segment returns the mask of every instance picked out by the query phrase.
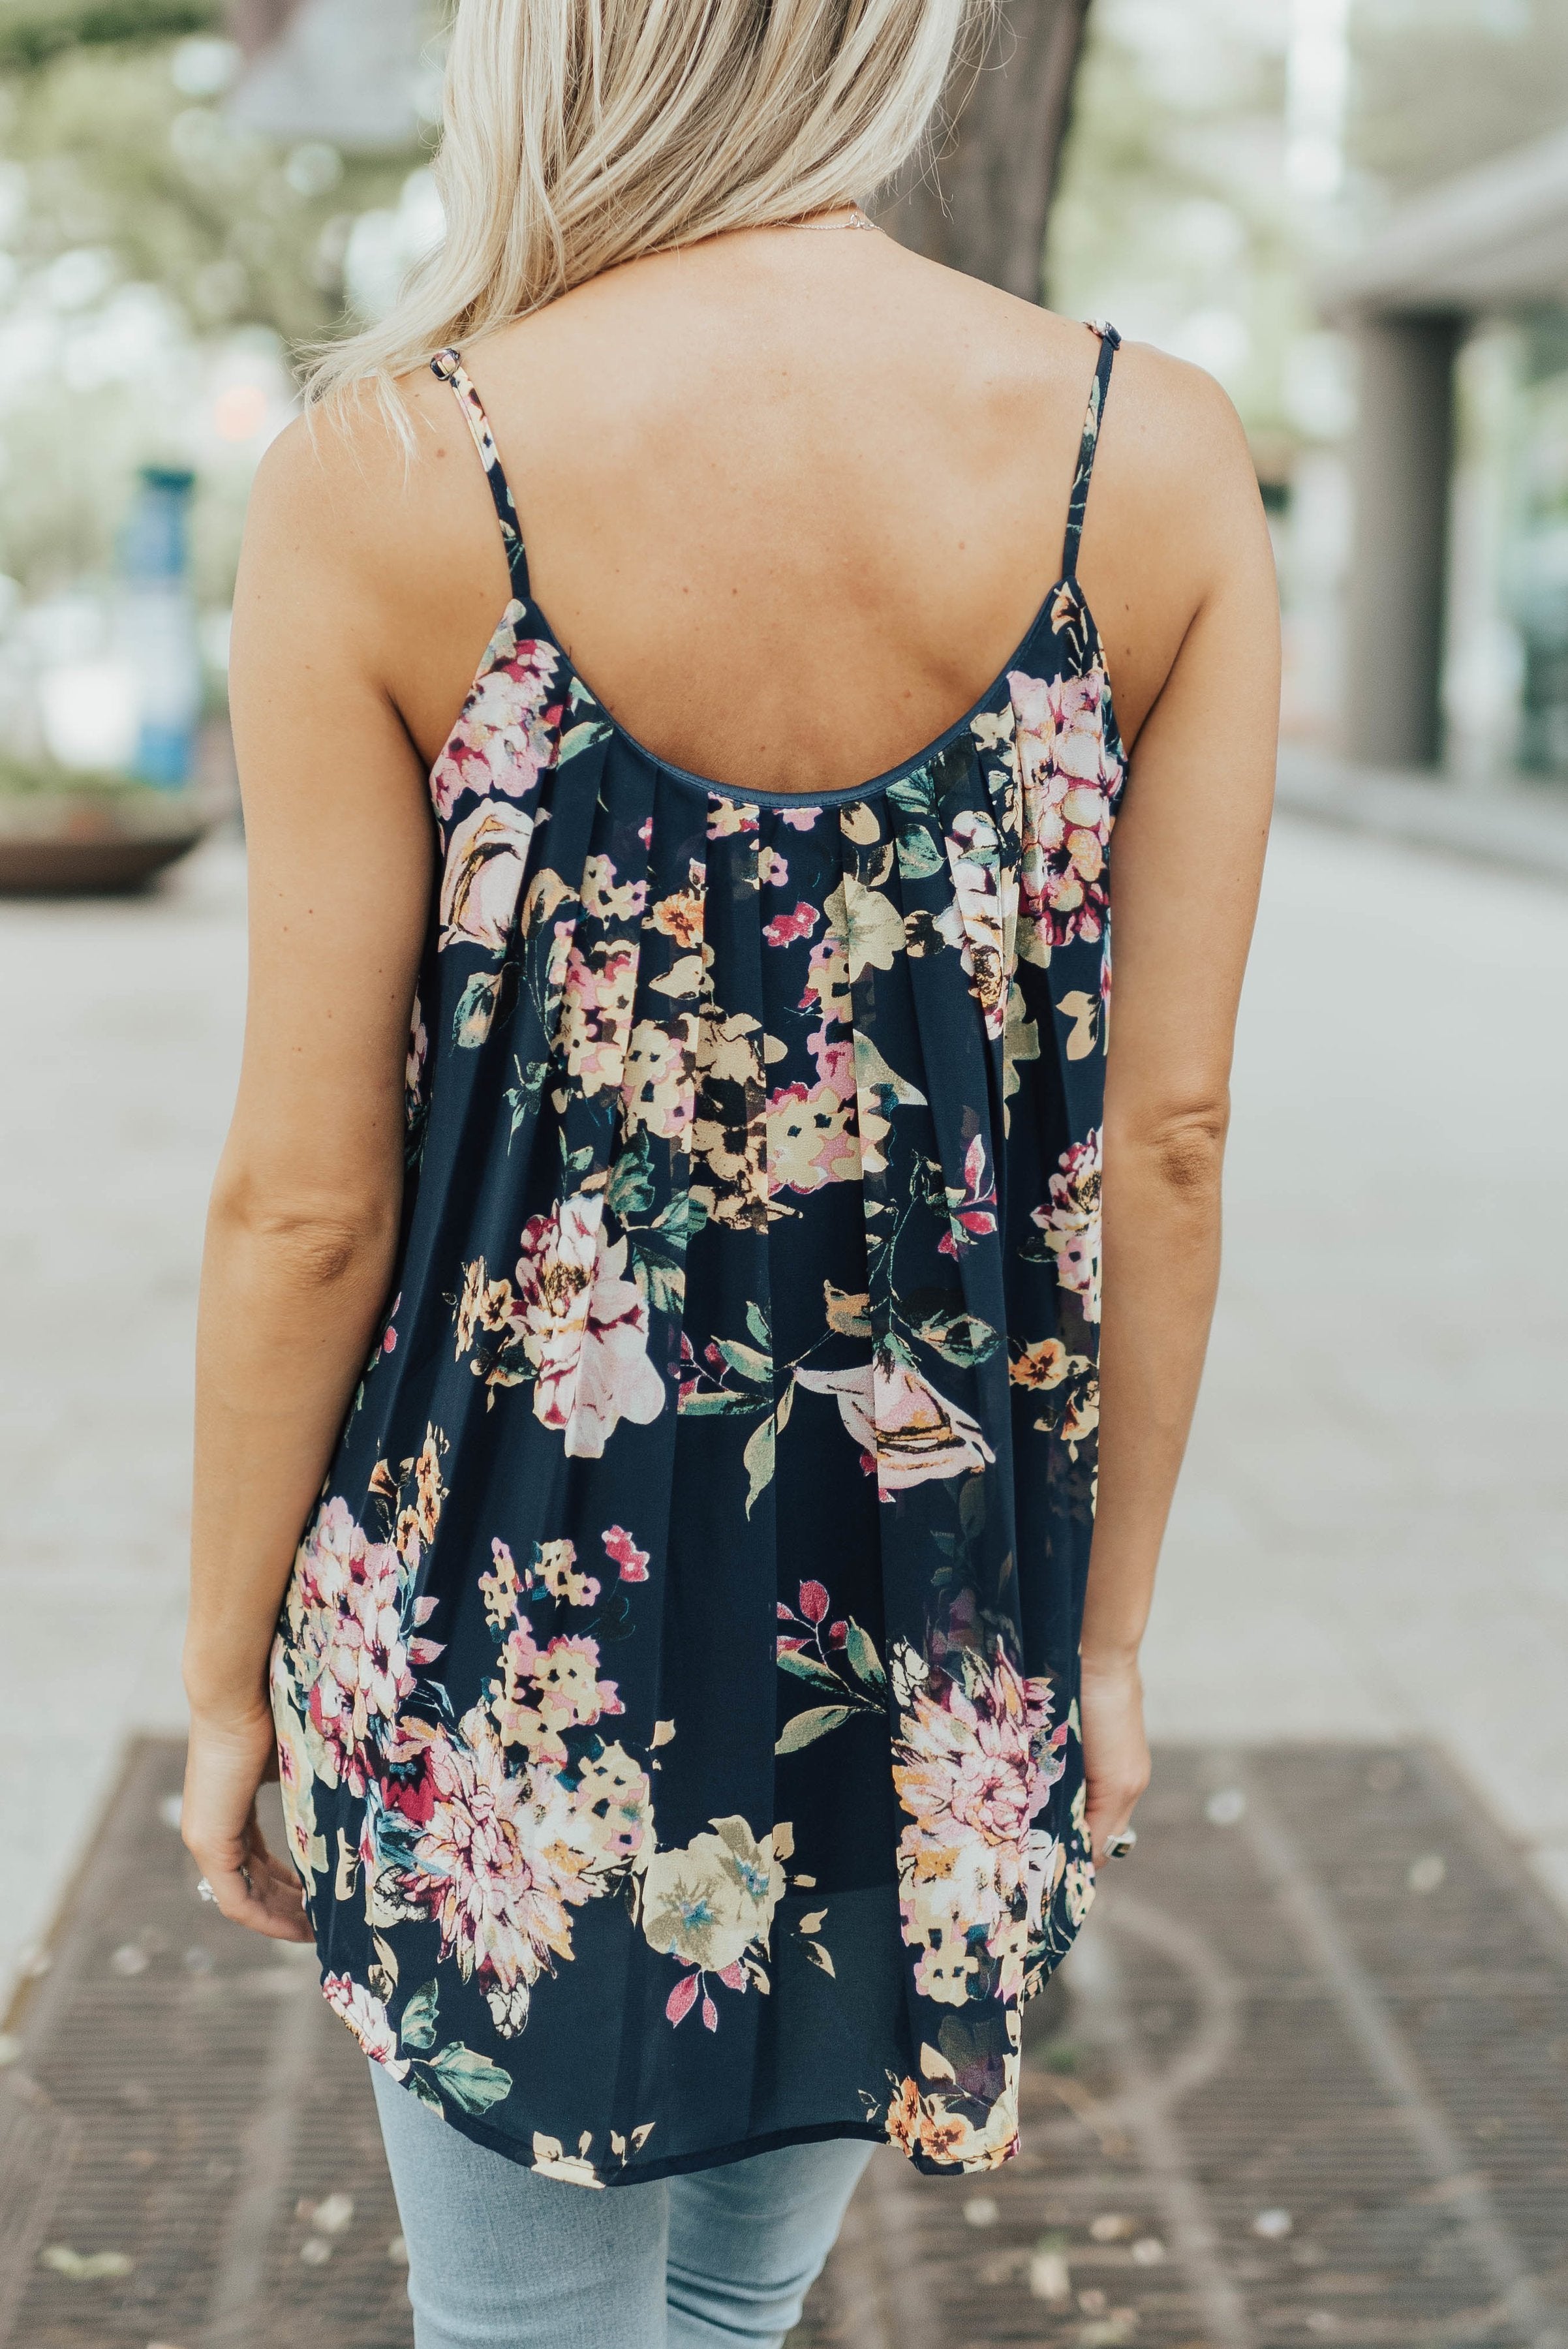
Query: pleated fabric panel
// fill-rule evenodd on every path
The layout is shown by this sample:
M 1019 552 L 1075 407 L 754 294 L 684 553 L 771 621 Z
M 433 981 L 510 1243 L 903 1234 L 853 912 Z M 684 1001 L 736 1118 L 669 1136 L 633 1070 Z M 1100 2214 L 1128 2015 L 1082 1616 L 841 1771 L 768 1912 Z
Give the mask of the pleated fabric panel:
M 464 2133 L 546 2173 L 589 2186 L 652 2178 L 815 2137 L 890 2138 L 929 2170 L 984 2169 L 1015 2151 L 1020 2009 L 1070 1944 L 1091 1895 L 1075 1708 L 1078 1630 L 1094 1504 L 1099 1140 L 1108 983 L 1106 854 L 1122 761 L 1092 619 L 1068 581 L 983 704 L 923 760 L 820 804 L 720 790 L 660 764 L 613 725 L 523 593 L 509 607 L 431 782 L 442 867 L 410 1045 L 408 1195 L 396 1292 L 298 1554 L 272 1667 L 286 1812 L 331 2001 L 374 2059 Z

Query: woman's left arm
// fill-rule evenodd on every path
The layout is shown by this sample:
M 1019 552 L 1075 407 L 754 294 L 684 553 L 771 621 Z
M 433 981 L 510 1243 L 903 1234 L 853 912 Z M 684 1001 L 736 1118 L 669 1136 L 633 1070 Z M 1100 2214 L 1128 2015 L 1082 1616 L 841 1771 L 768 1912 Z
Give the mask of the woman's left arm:
M 248 847 L 250 969 L 239 1096 L 209 1206 L 200 1301 L 191 1604 L 183 1667 L 192 1720 L 182 1831 L 226 1915 L 275 1939 L 308 1940 L 295 1870 L 267 1850 L 255 1821 L 254 1792 L 277 1766 L 265 1681 L 270 1647 L 293 1557 L 389 1295 L 402 1205 L 404 1075 L 410 1009 L 432 886 L 433 832 L 421 765 L 382 681 L 373 565 L 356 529 L 369 487 L 339 433 L 293 426 L 265 459 L 253 497 L 235 605 L 231 694 Z

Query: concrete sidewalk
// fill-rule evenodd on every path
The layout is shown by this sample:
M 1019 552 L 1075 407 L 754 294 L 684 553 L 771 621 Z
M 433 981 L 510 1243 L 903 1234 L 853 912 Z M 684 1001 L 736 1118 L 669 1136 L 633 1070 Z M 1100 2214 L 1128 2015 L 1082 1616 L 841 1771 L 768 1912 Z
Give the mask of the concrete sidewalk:
M 1441 771 L 1385 771 L 1360 766 L 1297 743 L 1282 744 L 1278 773 L 1278 806 L 1291 814 L 1399 844 L 1438 851 L 1475 864 L 1509 870 L 1556 884 L 1568 883 L 1568 790 L 1509 776 L 1467 784 Z
M 1568 1903 L 1568 1268 L 1561 1233 L 1568 1178 L 1568 893 L 1286 819 L 1278 826 L 1239 1052 L 1226 1279 L 1205 1397 L 1170 1538 L 1147 1660 L 1152 1728 L 1166 1740 L 1226 1744 L 1430 1734 L 1445 1748 L 1545 1881 Z M 127 904 L 0 907 L 0 988 L 14 1010 L 0 1044 L 13 1142 L 0 1175 L 0 1233 L 8 1291 L 0 1354 L 0 1619 L 5 1626 L 0 1800 L 8 1899 L 0 1914 L 0 2002 L 71 1877 L 127 1736 L 180 1723 L 177 1655 L 186 1527 L 191 1341 L 202 1208 L 236 1077 L 244 982 L 243 866 L 234 844 L 214 843 L 153 898 Z

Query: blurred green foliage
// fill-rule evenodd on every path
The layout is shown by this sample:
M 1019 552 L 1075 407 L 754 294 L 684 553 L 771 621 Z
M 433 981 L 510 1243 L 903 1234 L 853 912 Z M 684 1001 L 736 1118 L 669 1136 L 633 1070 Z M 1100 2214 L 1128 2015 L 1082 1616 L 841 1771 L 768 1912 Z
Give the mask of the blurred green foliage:
M 1134 0 L 1101 0 L 1092 10 L 1047 246 L 1047 295 L 1053 305 L 1076 317 L 1107 315 L 1126 332 L 1190 357 L 1218 376 L 1236 403 L 1265 474 L 1283 470 L 1300 433 L 1287 409 L 1286 380 L 1291 353 L 1315 324 L 1304 271 L 1303 225 L 1287 192 L 1282 164 L 1285 48 L 1264 11 L 1252 23 L 1228 0 L 1192 0 L 1181 9 L 1151 10 Z
M 220 0 L 0 0 L 0 71 L 32 70 L 73 47 L 126 43 L 222 30 L 223 13 Z
M 120 277 L 159 285 L 198 330 L 250 323 L 272 327 L 290 348 L 329 334 L 344 318 L 343 257 L 354 221 L 364 209 L 395 201 L 411 160 L 407 153 L 346 157 L 317 141 L 285 151 L 230 119 L 220 102 L 194 100 L 175 83 L 176 43 L 72 45 L 40 63 L 0 78 L 0 150 L 26 171 L 26 216 L 9 245 L 20 263 L 44 264 L 87 246 L 112 254 Z
M 233 119 L 222 87 L 239 59 L 221 38 L 225 12 L 215 0 L 0 0 L 0 329 L 9 355 L 8 380 L 0 385 L 0 566 L 34 599 L 107 572 L 137 466 L 151 460 L 191 460 L 192 418 L 210 407 L 213 355 L 250 348 L 260 378 L 276 383 L 278 366 L 350 323 L 343 265 L 356 222 L 369 209 L 394 207 L 419 152 L 344 153 L 320 140 L 279 146 Z M 209 607 L 227 602 L 255 446 L 206 439 L 193 541 L 198 595 Z

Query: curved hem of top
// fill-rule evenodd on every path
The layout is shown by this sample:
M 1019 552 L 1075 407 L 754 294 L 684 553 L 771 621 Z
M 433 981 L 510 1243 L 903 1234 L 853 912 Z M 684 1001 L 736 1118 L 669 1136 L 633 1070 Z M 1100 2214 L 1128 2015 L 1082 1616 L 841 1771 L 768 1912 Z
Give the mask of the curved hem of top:
M 794 2145 L 849 2139 L 878 2147 L 890 2143 L 884 2130 L 872 2125 L 849 2122 L 806 2124 L 716 2147 L 626 2168 L 585 2186 L 573 2179 L 555 2178 L 554 2182 L 576 2186 L 577 2191 L 614 2190 L 732 2164 L 757 2155 Z M 449 2108 L 444 2118 L 454 2132 L 494 2153 L 515 2167 L 548 2178 L 553 2174 L 538 2166 L 527 2143 L 489 2127 L 482 2119 Z M 950 2165 L 942 2167 L 941 2175 L 958 2174 Z M 396 2082 L 408 2095 L 416 2093 L 405 2083 Z

